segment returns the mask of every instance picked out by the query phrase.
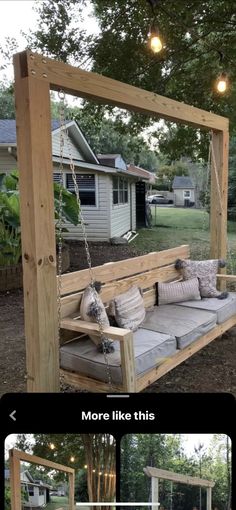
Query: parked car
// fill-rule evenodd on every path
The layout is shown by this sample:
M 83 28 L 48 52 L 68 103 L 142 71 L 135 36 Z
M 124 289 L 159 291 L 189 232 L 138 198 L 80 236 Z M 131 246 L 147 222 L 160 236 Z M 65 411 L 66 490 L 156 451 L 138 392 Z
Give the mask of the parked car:
M 156 195 L 151 195 L 147 197 L 147 201 L 152 204 L 173 204 L 173 200 L 169 199 L 170 198 L 163 196 L 165 195 L 158 194 L 154 194 Z

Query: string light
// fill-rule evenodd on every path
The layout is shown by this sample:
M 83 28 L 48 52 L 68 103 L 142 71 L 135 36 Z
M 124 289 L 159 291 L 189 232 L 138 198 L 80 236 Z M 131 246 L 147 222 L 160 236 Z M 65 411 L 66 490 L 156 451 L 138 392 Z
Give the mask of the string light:
M 86 463 L 84 466 L 84 469 L 88 469 L 86 468 L 88 467 Z
M 94 473 L 97 471 L 94 469 L 91 471 Z
M 75 457 L 73 456 L 71 456 L 70 460 L 71 462 L 75 462 Z
M 228 87 L 228 77 L 226 73 L 224 72 L 222 72 L 218 77 L 216 83 L 216 87 L 218 92 L 222 94 L 225 93 Z
M 155 53 L 159 53 L 162 49 L 163 48 L 163 44 L 160 37 L 159 29 L 153 23 L 150 28 L 149 35 L 149 42 L 151 50 Z
M 55 444 L 54 443 L 50 443 L 49 446 L 50 449 L 53 450 L 55 449 Z

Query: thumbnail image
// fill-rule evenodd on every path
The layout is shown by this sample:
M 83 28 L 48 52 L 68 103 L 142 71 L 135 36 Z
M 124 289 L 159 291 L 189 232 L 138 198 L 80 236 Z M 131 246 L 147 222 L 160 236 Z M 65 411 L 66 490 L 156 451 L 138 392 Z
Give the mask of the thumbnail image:
M 133 434 L 124 436 L 121 441 L 120 493 L 122 502 L 142 502 L 146 504 L 150 502 L 150 506 L 155 510 L 232 510 L 231 500 L 232 494 L 231 469 L 231 440 L 227 435 L 219 434 Z M 143 506 L 143 510 L 148 507 Z
M 89 502 L 114 502 L 116 495 L 116 446 L 114 438 L 109 434 L 10 434 L 5 440 L 5 510 L 73 510 L 77 508 L 83 510 L 89 510 Z

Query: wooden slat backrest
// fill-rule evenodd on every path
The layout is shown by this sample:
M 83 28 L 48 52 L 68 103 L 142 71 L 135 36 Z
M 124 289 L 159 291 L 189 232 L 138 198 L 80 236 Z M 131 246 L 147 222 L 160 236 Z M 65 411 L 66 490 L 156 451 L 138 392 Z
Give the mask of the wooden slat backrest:
M 109 263 L 99 266 L 93 268 L 93 272 L 94 278 L 104 284 L 112 281 L 147 272 L 147 271 L 171 264 L 178 258 L 189 258 L 189 245 L 183 245 L 178 247 L 156 252 L 152 252 L 148 254 L 116 262 Z M 62 275 L 62 283 L 61 294 L 62 296 L 84 290 L 90 282 L 90 274 L 88 269 L 78 271 Z
M 156 257 L 155 264 L 157 267 L 150 270 L 141 270 L 137 275 L 137 269 L 133 268 L 133 271 L 128 263 L 126 266 L 125 263 L 142 258 L 142 269 L 150 264 L 150 260 L 147 260 L 147 264 L 145 266 L 143 257 L 149 258 L 151 254 L 124 261 L 117 263 L 112 263 L 112 265 L 119 264 L 119 269 L 118 274 L 121 275 L 122 267 L 120 264 L 124 263 L 126 271 L 132 274 L 132 276 L 127 276 L 122 278 L 116 279 L 109 277 L 108 281 L 104 282 L 100 295 L 104 303 L 108 302 L 116 296 L 127 290 L 133 285 L 139 286 L 144 291 L 144 301 L 146 307 L 153 305 L 155 303 L 156 297 L 154 286 L 156 282 L 163 282 L 172 281 L 179 278 L 179 273 L 175 270 L 174 261 L 178 258 L 187 258 L 189 255 L 189 246 L 180 246 L 182 247 L 155 253 Z M 61 298 L 61 318 L 74 315 L 79 314 L 79 307 L 83 292 L 83 289 L 78 292 L 65 296 Z M 106 272 L 101 275 L 103 279 L 108 278 Z M 103 269 L 105 266 L 100 266 L 94 269 Z M 80 275 L 79 272 L 64 276 L 70 276 L 74 274 Z M 161 252 L 161 255 L 156 262 L 158 256 Z M 154 265 L 153 259 L 150 265 Z M 172 263 L 167 264 L 170 259 Z M 114 267 L 112 273 L 114 275 Z M 165 261 L 166 265 L 162 262 Z

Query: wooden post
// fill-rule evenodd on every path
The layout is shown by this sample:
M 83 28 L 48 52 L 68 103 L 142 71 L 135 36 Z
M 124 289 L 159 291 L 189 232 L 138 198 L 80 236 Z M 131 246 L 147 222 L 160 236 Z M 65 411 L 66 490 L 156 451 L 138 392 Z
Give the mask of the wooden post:
M 135 364 L 134 352 L 133 339 L 133 332 L 125 336 L 124 340 L 120 341 L 120 349 L 121 361 L 122 377 L 123 387 L 125 392 L 136 392 L 136 387 Z
M 152 504 L 156 503 L 156 506 L 152 506 L 152 510 L 158 510 L 157 502 L 158 504 L 159 502 L 159 479 L 154 477 L 152 477 L 151 480 L 151 486 L 152 500 Z
M 208 489 L 207 487 L 207 497 L 206 510 L 212 510 L 212 490 L 210 486 Z
M 10 450 L 9 452 L 10 466 L 10 477 L 11 499 L 11 510 L 21 510 L 22 505 L 21 504 L 21 491 L 20 470 L 20 460 L 16 457 L 14 455 L 14 450 Z
M 57 324 L 56 252 L 55 246 L 54 205 L 52 169 L 51 128 L 49 83 L 34 79 L 33 76 L 24 77 L 24 64 L 19 54 L 14 57 L 17 138 L 20 185 L 20 200 L 23 272 L 24 294 L 26 351 L 27 379 L 27 389 L 31 392 L 55 392 L 59 390 L 59 354 Z
M 211 238 L 210 241 L 211 245 L 210 253 L 212 258 L 227 258 L 227 211 L 228 189 L 228 146 L 229 138 L 228 131 L 221 131 L 219 132 L 213 132 L 212 137 L 212 157 L 211 180 L 211 196 L 210 219 Z
M 69 498 L 68 505 L 68 510 L 74 510 L 75 503 L 74 500 L 74 489 L 75 491 L 74 482 L 74 473 L 69 473 L 69 491 L 68 500 Z

